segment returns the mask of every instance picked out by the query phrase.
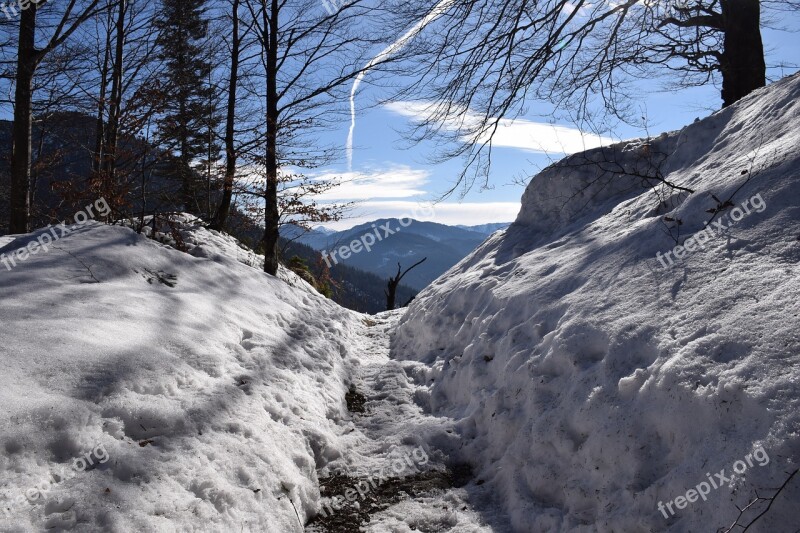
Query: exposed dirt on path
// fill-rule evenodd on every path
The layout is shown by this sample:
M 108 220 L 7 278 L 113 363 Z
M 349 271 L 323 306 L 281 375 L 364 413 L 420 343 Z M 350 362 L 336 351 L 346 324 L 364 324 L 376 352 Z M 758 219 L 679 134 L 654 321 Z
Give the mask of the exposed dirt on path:
M 429 377 L 420 375 L 417 363 L 394 361 L 389 356 L 390 337 L 401 313 L 389 313 L 364 321 L 362 342 L 352 348 L 358 350 L 361 364 L 354 374 L 353 384 L 344 399 L 353 418 L 341 429 L 349 448 L 344 457 L 319 471 L 322 498 L 322 511 L 306 525 L 306 533 L 401 532 L 405 531 L 485 533 L 504 530 L 486 524 L 481 514 L 470 503 L 476 496 L 489 501 L 490 495 L 483 495 L 481 480 L 475 480 L 470 465 L 455 463 L 450 455 L 429 444 L 431 440 L 455 450 L 460 442 L 451 420 L 429 414 L 420 398 L 424 398 Z

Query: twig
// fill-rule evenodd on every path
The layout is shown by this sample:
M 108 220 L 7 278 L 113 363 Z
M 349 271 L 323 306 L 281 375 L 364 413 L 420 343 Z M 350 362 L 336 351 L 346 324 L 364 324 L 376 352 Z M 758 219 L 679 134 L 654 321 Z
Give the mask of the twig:
M 793 472 L 789 476 L 779 488 L 778 488 L 773 496 L 768 498 L 759 496 L 756 491 L 756 498 L 754 499 L 743 508 L 738 510 L 740 511 L 735 522 L 722 533 L 731 533 L 736 526 L 741 527 L 743 532 L 748 530 L 753 524 L 768 512 L 778 496 L 784 489 L 798 472 L 800 472 L 800 467 Z M 748 509 L 760 501 L 767 501 L 769 502 L 765 509 L 754 518 L 747 525 L 739 524 L 739 521 Z
M 89 266 L 78 257 L 74 254 L 66 249 L 55 246 L 52 247 L 66 253 L 72 257 L 80 263 L 88 272 L 91 277 L 96 283 L 100 283 L 100 280 L 95 277 Z
M 726 201 L 722 201 L 714 195 L 710 193 L 712 197 L 717 203 L 717 207 L 709 210 L 708 212 L 712 213 L 712 217 L 707 221 L 706 225 L 710 224 L 714 221 L 718 214 L 734 206 L 733 199 L 748 183 L 766 170 L 781 163 L 777 162 L 777 157 L 773 159 L 771 165 L 766 165 L 757 170 L 755 168 L 760 149 L 763 147 L 763 134 L 759 145 L 755 150 L 753 155 L 748 158 L 749 162 L 748 168 L 742 171 L 742 175 L 747 175 L 747 177 L 730 195 Z
M 286 493 L 288 501 L 289 501 L 293 508 L 297 517 L 299 525 L 300 525 L 301 531 L 304 531 L 304 527 L 301 519 L 294 503 L 291 497 L 290 491 L 282 482 L 281 486 L 282 490 Z

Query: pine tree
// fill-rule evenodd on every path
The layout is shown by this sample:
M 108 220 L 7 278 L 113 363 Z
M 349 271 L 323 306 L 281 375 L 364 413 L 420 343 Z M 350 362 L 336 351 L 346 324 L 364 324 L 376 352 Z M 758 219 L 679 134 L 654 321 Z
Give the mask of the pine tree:
M 197 198 L 200 181 L 192 169 L 192 163 L 195 159 L 208 153 L 209 129 L 216 126 L 208 121 L 212 115 L 213 89 L 208 82 L 211 66 L 203 45 L 208 26 L 202 15 L 206 8 L 206 0 L 162 0 L 161 9 L 156 18 L 155 25 L 159 31 L 158 45 L 165 68 L 163 114 L 159 121 L 159 141 L 164 147 L 177 154 L 179 179 L 182 187 L 182 202 L 186 211 L 194 213 L 201 213 Z

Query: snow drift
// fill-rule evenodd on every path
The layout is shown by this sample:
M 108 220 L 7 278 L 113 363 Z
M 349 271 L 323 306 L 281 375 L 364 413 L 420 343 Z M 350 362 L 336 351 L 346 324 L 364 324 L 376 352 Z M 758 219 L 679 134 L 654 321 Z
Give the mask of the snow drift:
M 647 141 L 631 142 L 572 156 L 536 175 L 526 191 L 516 223 L 495 235 L 421 294 L 404 317 L 393 343 L 394 356 L 428 364 L 429 406 L 435 413 L 457 419 L 463 442 L 462 455 L 476 466 L 476 474 L 497 488 L 517 531 L 603 531 L 607 532 L 710 531 L 731 525 L 754 494 L 771 495 L 800 464 L 799 209 L 800 76 L 794 76 L 757 92 L 733 106 L 678 131 Z M 800 528 L 800 474 L 777 498 L 770 511 L 749 530 L 783 532 Z M 725 484 L 700 497 L 689 492 L 724 469 Z M 658 179 L 695 192 L 664 186 L 651 187 Z M 752 508 L 743 518 L 745 524 L 755 516 Z M 674 250 L 679 242 L 692 250 Z
M 302 524 L 320 508 L 316 471 L 341 455 L 338 424 L 349 419 L 344 400 L 352 357 L 349 339 L 361 318 L 324 298 L 287 271 L 277 280 L 244 263 L 257 266 L 258 258 L 226 236 L 197 227 L 187 229 L 183 239 L 187 254 L 122 228 L 88 223 L 11 270 L 0 270 L 0 401 L 4 414 L 0 422 L 0 531 L 74 530 L 79 531 L 302 531 Z M 3 239 L 0 252 L 13 251 L 36 239 L 45 229 L 33 234 Z

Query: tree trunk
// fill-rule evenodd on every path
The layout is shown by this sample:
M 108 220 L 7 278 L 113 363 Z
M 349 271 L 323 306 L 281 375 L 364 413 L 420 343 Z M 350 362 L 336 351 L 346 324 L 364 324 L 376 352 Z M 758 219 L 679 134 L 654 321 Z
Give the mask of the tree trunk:
M 113 202 L 115 195 L 117 151 L 121 110 L 124 53 L 126 0 L 120 0 L 118 16 L 116 23 L 116 34 L 115 55 L 113 67 L 111 98 L 109 113 L 109 122 L 107 134 L 104 167 L 104 180 L 103 195 L 109 195 L 108 200 Z
M 722 95 L 724 108 L 731 105 L 753 91 L 766 85 L 766 69 L 760 23 L 760 0 L 722 0 L 722 13 L 725 32 L 723 53 L 720 67 L 723 79 Z
M 183 207 L 185 212 L 193 214 L 197 211 L 194 208 L 194 186 L 192 176 L 191 162 L 189 152 L 189 146 L 187 116 L 188 108 L 184 97 L 182 97 L 179 107 L 180 119 L 179 133 L 180 137 L 179 141 L 181 154 L 180 157 L 179 170 L 181 177 L 181 191 Z
M 277 89 L 278 51 L 278 22 L 279 0 L 271 0 L 268 25 L 269 31 L 266 72 L 267 82 L 267 113 L 266 158 L 266 170 L 265 213 L 265 231 L 264 238 L 265 256 L 264 269 L 268 274 L 277 275 L 278 269 L 279 212 L 277 195 L 278 179 L 277 140 L 278 118 L 278 93 Z
M 235 149 L 235 116 L 240 47 L 238 9 L 240 0 L 233 0 L 233 36 L 231 56 L 231 69 L 228 95 L 225 138 L 226 164 L 222 199 L 212 227 L 218 230 L 224 229 L 230 212 L 236 168 L 237 156 Z
M 212 127 L 214 119 L 213 93 L 209 89 L 208 110 L 208 127 L 207 150 L 206 183 L 206 191 L 205 220 L 211 220 L 212 216 L 211 204 L 212 186 L 212 177 L 213 137 L 214 133 Z M 209 69 L 208 76 L 208 83 L 210 89 L 213 86 L 212 79 L 212 69 Z
M 188 119 L 187 115 L 190 93 L 185 85 L 186 81 L 182 79 L 179 83 L 178 93 L 177 97 L 179 101 L 178 132 L 178 143 L 180 152 L 179 165 L 179 171 L 181 183 L 181 202 L 186 213 L 194 213 L 194 188 L 191 182 L 192 175 L 190 165 Z M 176 59 L 177 70 L 181 73 L 181 77 L 185 76 L 191 59 L 180 52 Z M 186 42 L 188 35 L 181 29 L 176 37 L 180 43 Z
M 92 171 L 97 174 L 101 171 L 104 158 L 105 130 L 105 109 L 107 94 L 107 89 L 111 58 L 111 41 L 112 37 L 111 20 L 109 15 L 108 24 L 108 29 L 106 33 L 106 39 L 103 62 L 100 73 L 101 78 L 100 83 L 100 90 L 96 123 L 95 151 L 92 163 Z
M 35 48 L 36 6 L 32 5 L 27 9 L 23 10 L 20 15 L 20 24 L 16 80 L 14 118 L 12 136 L 11 187 L 10 196 L 10 233 L 27 233 L 29 229 L 30 207 L 30 197 L 32 110 L 32 93 L 33 77 L 37 63 L 37 52 Z
M 387 299 L 387 311 L 391 311 L 395 309 L 396 305 L 396 292 L 403 278 L 412 270 L 426 261 L 427 256 L 401 273 L 402 268 L 400 263 L 398 263 L 398 269 L 396 277 L 390 277 L 387 284 L 387 288 L 384 292 Z M 414 298 L 412 297 L 406 305 L 411 302 Z
M 387 286 L 387 290 L 385 290 L 385 294 L 387 299 L 386 310 L 391 311 L 395 310 L 396 306 L 396 292 L 398 284 L 393 282 L 391 278 Z
M 36 203 L 39 181 L 40 168 L 36 165 L 32 163 L 31 166 L 31 174 L 29 195 L 31 210 L 31 216 L 34 216 L 34 207 Z M 41 161 L 43 156 L 45 140 L 49 133 L 46 119 L 41 119 L 38 124 L 39 133 L 35 156 L 35 161 Z

